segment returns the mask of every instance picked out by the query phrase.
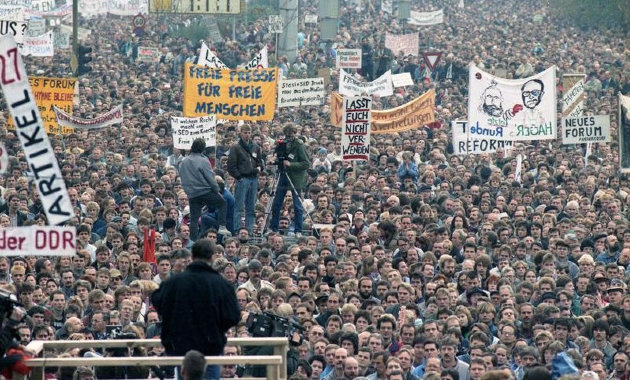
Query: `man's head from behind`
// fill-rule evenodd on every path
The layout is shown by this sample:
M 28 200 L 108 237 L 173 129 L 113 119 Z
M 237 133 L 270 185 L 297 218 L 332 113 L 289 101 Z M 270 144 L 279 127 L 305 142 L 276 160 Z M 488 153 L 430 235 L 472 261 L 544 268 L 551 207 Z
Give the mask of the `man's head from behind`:
M 195 350 L 189 350 L 185 356 L 182 365 L 182 373 L 183 379 L 190 380 L 202 379 L 204 375 L 206 366 L 205 359 L 204 355 L 200 352 Z
M 192 256 L 193 260 L 199 260 L 210 261 L 216 249 L 215 243 L 208 239 L 198 239 L 194 244 L 192 248 Z
M 193 141 L 191 148 L 191 153 L 202 153 L 206 147 L 206 143 L 204 139 L 202 138 L 198 138 Z

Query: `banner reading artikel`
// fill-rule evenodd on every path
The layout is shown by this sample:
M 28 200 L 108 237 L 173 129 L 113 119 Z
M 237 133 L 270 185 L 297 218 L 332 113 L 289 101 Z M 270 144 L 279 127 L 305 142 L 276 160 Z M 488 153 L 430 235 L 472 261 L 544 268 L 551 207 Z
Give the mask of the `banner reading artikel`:
M 73 208 L 61 173 L 51 145 L 43 125 L 41 117 L 30 86 L 27 73 L 15 42 L 12 37 L 1 37 L 0 43 L 0 83 L 7 104 L 16 127 L 16 132 L 19 138 L 30 169 L 35 177 L 37 187 L 48 221 L 50 225 L 58 225 L 74 217 Z

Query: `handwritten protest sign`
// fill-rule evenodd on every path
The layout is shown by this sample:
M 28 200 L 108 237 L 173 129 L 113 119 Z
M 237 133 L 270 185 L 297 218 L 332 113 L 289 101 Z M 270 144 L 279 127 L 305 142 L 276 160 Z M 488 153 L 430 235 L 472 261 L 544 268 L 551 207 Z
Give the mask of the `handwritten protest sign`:
M 372 101 L 371 97 L 346 97 L 343 101 L 343 115 L 342 136 L 341 140 L 342 146 L 342 156 L 344 161 L 368 160 L 370 151 L 370 134 Z
M 53 30 L 53 40 L 54 48 L 57 49 L 66 49 L 70 48 L 70 44 L 71 38 L 72 33 L 67 31 L 60 28 Z
M 46 31 L 46 20 L 41 18 L 33 18 L 29 20 L 28 21 L 28 26 L 27 35 L 31 37 L 34 37 L 43 35 Z
M 405 104 L 398 107 L 386 110 L 373 110 L 371 114 L 372 121 L 371 134 L 385 134 L 399 132 L 416 129 L 435 121 L 435 90 L 430 90 L 413 100 Z M 343 120 L 343 98 L 337 93 L 333 93 L 331 97 L 331 123 L 338 126 L 342 124 Z
M 23 39 L 28 27 L 28 23 L 23 21 L 0 20 L 0 36 L 4 36 L 6 35 L 13 36 L 17 44 L 23 43 Z
M 391 75 L 391 71 L 388 71 L 378 78 L 371 82 L 364 82 L 359 80 L 341 68 L 339 76 L 339 93 L 345 96 L 358 96 L 366 94 L 374 96 L 376 95 L 384 97 L 393 95 L 393 87 Z
M 325 98 L 324 78 L 309 78 L 307 79 L 299 79 L 283 80 L 279 82 L 278 99 L 278 108 L 286 107 L 312 105 L 321 105 Z
M 92 119 L 86 119 L 74 116 L 71 115 L 53 106 L 59 125 L 63 127 L 67 127 L 77 129 L 100 129 L 111 125 L 123 123 L 123 111 L 122 104 L 109 111 Z
M 562 135 L 562 143 L 566 145 L 569 144 L 575 144 L 599 142 L 611 142 L 610 121 L 610 115 L 595 115 L 593 116 L 583 116 L 563 118 L 562 121 L 563 130 Z
M 216 115 L 219 119 L 254 121 L 268 121 L 273 119 L 276 99 L 278 68 L 243 70 L 218 69 L 186 63 L 184 77 L 183 114 L 187 117 L 195 117 L 211 115 Z
M 268 49 L 266 45 L 265 47 L 258 52 L 248 63 L 242 66 L 239 66 L 239 68 L 248 69 L 265 68 L 269 68 L 268 57 Z
M 76 253 L 76 227 L 44 226 L 24 226 L 22 227 L 11 227 L 0 229 L 0 256 L 74 256 Z
M 423 26 L 428 26 L 433 25 L 440 24 L 444 22 L 444 13 L 442 9 L 436 11 L 424 12 L 411 11 L 410 17 L 408 20 L 408 25 Z
M 198 59 L 197 64 L 211 67 L 216 68 L 221 68 L 228 69 L 228 67 L 211 51 L 205 42 L 203 42 L 201 47 L 200 52 Z
M 532 140 L 548 140 L 556 138 L 557 129 L 555 67 L 551 67 L 546 70 L 531 77 L 515 79 L 506 79 L 494 76 L 478 68 L 475 64 L 471 62 L 469 69 L 468 124 L 483 132 L 496 135 L 496 138 L 513 141 Z
M 138 56 L 137 61 L 140 62 L 157 63 L 160 61 L 161 53 L 160 49 L 155 47 L 149 47 L 140 46 L 138 49 Z
M 71 114 L 72 110 L 76 82 L 78 81 L 74 78 L 59 78 L 37 77 L 30 77 L 29 81 L 33 92 L 34 98 L 39 108 L 44 127 L 47 133 L 58 134 L 68 134 L 73 132 L 72 128 L 59 127 L 56 115 L 53 106 Z M 15 126 L 10 118 L 8 125 L 9 129 L 14 129 Z
M 361 49 L 337 49 L 336 68 L 345 68 L 360 69 L 362 64 L 362 53 Z
M 57 162 L 52 146 L 44 129 L 44 123 L 41 117 L 35 98 L 35 93 L 29 84 L 29 79 L 16 44 L 12 37 L 0 37 L 0 59 L 2 74 L 0 82 L 6 103 L 10 112 L 13 123 L 17 126 L 19 139 L 21 143 L 28 165 L 34 176 L 41 202 L 49 224 L 54 225 L 64 223 L 74 217 L 73 207 L 67 192 L 64 180 Z M 70 95 L 70 106 L 72 99 Z M 76 79 L 72 79 L 73 84 Z
M 562 111 L 563 117 L 576 117 L 581 116 L 584 110 L 585 91 L 584 87 L 586 74 L 563 74 L 563 88 Z
M 392 81 L 393 85 L 395 88 L 414 85 L 413 79 L 412 78 L 409 72 L 402 72 L 404 73 L 394 74 L 392 76 Z
M 21 54 L 24 55 L 30 55 L 34 57 L 50 57 L 54 55 L 53 33 L 54 32 L 50 31 L 40 36 L 34 37 L 24 37 L 23 42 Z
M 490 136 L 477 136 L 470 133 L 471 131 L 466 120 L 452 121 L 452 142 L 455 154 L 460 155 L 491 153 L 495 152 L 501 148 L 508 148 L 512 147 L 512 141 L 500 140 Z
M 205 116 L 203 117 L 195 118 L 175 117 L 171 117 L 171 122 L 173 137 L 173 142 L 174 148 L 181 149 L 190 149 L 193 141 L 197 138 L 203 138 L 206 142 L 206 146 L 216 146 L 216 126 L 217 122 L 215 116 Z
M 24 12 L 25 7 L 17 5 L 2 4 L 0 7 L 0 19 L 4 20 L 19 21 L 25 21 Z
M 396 56 L 401 50 L 405 56 L 410 55 L 419 56 L 419 34 L 415 33 L 400 35 L 396 35 L 387 33 L 385 39 L 385 46 L 389 48 Z

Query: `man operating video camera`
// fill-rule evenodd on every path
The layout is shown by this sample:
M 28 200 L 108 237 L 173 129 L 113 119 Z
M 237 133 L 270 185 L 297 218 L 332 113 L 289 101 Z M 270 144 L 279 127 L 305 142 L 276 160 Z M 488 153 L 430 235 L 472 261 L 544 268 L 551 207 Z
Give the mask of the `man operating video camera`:
M 270 224 L 270 229 L 277 233 L 279 226 L 279 219 L 282 206 L 287 191 L 291 191 L 295 210 L 294 231 L 295 234 L 301 234 L 302 230 L 303 214 L 303 207 L 300 200 L 302 190 L 306 187 L 307 181 L 307 169 L 309 168 L 310 162 L 304 143 L 299 139 L 295 137 L 297 129 L 294 125 L 288 124 L 283 128 L 284 140 L 279 141 L 276 150 L 276 155 L 278 159 L 279 177 L 275 196 L 273 201 L 272 210 L 272 218 Z

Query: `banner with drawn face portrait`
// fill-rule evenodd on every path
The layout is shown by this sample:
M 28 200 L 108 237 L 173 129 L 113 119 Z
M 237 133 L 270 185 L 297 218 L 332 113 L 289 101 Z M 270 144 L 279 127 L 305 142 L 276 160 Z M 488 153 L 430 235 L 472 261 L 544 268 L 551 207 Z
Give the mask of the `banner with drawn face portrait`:
M 476 130 L 480 137 L 486 135 L 501 140 L 519 141 L 530 140 L 547 140 L 556 138 L 557 132 L 555 66 L 550 68 L 541 73 L 527 78 L 517 79 L 506 79 L 495 76 L 481 70 L 471 63 L 469 67 L 469 86 L 468 125 Z

